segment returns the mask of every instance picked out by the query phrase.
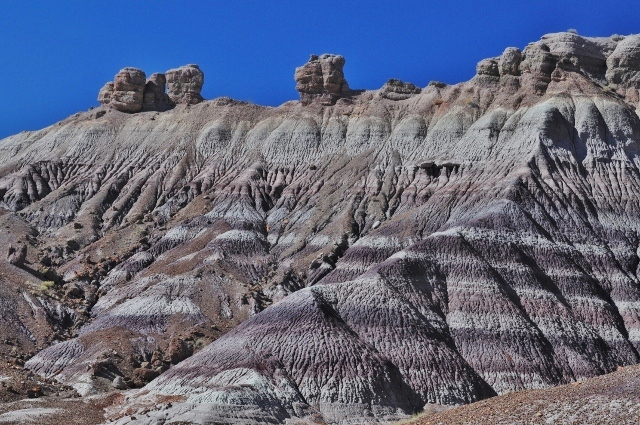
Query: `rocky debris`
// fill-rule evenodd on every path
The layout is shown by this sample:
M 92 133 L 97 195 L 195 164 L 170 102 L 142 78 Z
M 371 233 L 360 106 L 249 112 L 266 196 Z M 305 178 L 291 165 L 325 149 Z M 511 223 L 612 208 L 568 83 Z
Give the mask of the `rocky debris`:
M 299 93 L 303 104 L 308 104 L 315 101 L 319 102 L 325 105 L 332 105 L 340 98 L 349 94 L 350 90 L 347 82 L 344 76 L 343 69 L 345 62 L 344 56 L 329 54 L 324 54 L 320 56 L 312 55 L 307 63 L 300 67 L 296 68 L 294 76 L 296 83 L 296 89 Z
M 421 89 L 413 84 L 409 83 L 396 79 L 389 79 L 383 86 L 379 91 L 379 95 L 384 98 L 397 101 L 400 100 L 404 100 L 409 98 L 416 94 L 421 93 Z
M 27 397 L 30 398 L 38 398 L 43 396 L 42 386 L 37 386 L 35 387 L 33 387 L 27 390 Z
M 134 384 L 138 387 L 142 387 L 160 375 L 161 371 L 147 367 L 142 367 L 134 369 L 133 373 L 133 380 Z
M 607 71 L 606 76 L 607 81 L 613 84 L 635 83 L 637 86 L 640 81 L 640 35 L 632 35 L 625 38 L 618 43 L 614 51 L 610 54 L 606 60 Z
M 556 423 L 582 425 L 613 424 L 636 424 L 640 411 L 640 366 L 630 366 L 609 374 L 554 388 L 532 390 L 512 393 L 464 406 L 447 409 L 438 408 L 426 410 L 420 417 L 401 423 L 408 425 L 434 425 L 438 424 L 487 425 L 538 424 Z
M 177 364 L 182 361 L 189 357 L 193 354 L 193 347 L 187 342 L 180 338 L 172 338 L 169 345 L 168 352 L 169 359 L 172 364 Z
M 200 103 L 204 100 L 200 94 L 204 83 L 204 74 L 196 64 L 189 64 L 178 68 L 169 70 L 165 74 L 166 78 L 167 90 L 168 95 L 172 102 L 179 104 L 186 104 L 188 105 Z
M 124 390 L 128 389 L 128 385 L 125 383 L 124 379 L 120 376 L 116 376 L 112 382 L 112 387 L 118 390 Z
M 479 75 L 485 75 L 499 77 L 500 75 L 498 64 L 498 60 L 491 58 L 487 58 L 489 59 L 484 59 L 479 62 L 476 67 L 476 73 Z
M 96 425 L 104 423 L 104 407 L 112 404 L 118 397 L 117 393 L 113 394 L 95 395 L 91 401 L 78 398 L 74 392 L 60 390 L 39 398 L 23 398 L 10 403 L 0 404 L 0 423 L 7 424 L 68 425 Z
M 76 284 L 72 282 L 73 283 L 68 283 L 63 286 L 63 288 L 67 297 L 72 298 L 79 298 L 83 297 L 83 290 Z
M 522 59 L 522 55 L 520 49 L 513 47 L 507 47 L 503 53 L 500 57 L 498 64 L 499 73 L 501 76 L 506 75 L 512 75 L 516 76 L 520 75 L 519 68 L 520 63 Z
M 173 105 L 172 101 L 166 93 L 166 78 L 164 74 L 158 73 L 153 73 L 147 81 L 145 87 L 143 101 L 143 111 L 163 111 L 171 108 Z
M 27 245 L 23 244 L 18 245 L 14 247 L 15 246 L 10 245 L 7 252 L 7 261 L 11 264 L 20 267 L 24 266 L 25 261 L 27 257 Z

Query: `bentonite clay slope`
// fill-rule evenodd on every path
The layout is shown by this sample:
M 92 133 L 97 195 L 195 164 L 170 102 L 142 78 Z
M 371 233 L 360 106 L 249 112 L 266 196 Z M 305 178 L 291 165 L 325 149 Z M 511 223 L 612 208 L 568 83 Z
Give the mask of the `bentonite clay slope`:
M 82 393 L 147 385 L 108 415 L 122 423 L 353 423 L 390 421 L 421 410 L 426 403 L 459 404 L 510 391 L 547 387 L 595 376 L 638 361 L 640 342 L 640 287 L 638 276 L 640 237 L 640 120 L 637 114 L 640 37 L 586 38 L 563 32 L 550 35 L 523 50 L 508 48 L 501 57 L 481 61 L 474 79 L 454 86 L 433 82 L 423 89 L 392 79 L 381 91 L 346 91 L 340 60 L 333 56 L 311 57 L 318 95 L 272 109 L 225 99 L 176 106 L 169 111 L 128 114 L 102 106 L 37 132 L 16 134 L 0 143 L 0 198 L 15 220 L 32 229 L 34 239 L 27 252 L 37 251 L 41 262 L 50 262 L 60 276 L 54 287 L 39 294 L 43 301 L 61 294 L 80 298 L 73 307 L 91 318 L 74 322 L 79 336 L 44 349 L 26 363 L 30 370 L 72 385 Z M 315 61 L 332 59 L 327 79 Z M 342 81 L 340 93 L 332 91 L 335 78 Z

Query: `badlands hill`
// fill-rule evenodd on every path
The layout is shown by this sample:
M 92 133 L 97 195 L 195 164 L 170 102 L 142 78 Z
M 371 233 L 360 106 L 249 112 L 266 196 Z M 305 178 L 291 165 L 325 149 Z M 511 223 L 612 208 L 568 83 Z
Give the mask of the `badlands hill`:
M 72 388 L 87 399 L 116 390 L 122 392 L 106 410 L 106 420 L 124 424 L 376 423 L 398 420 L 423 410 L 426 405 L 458 405 L 518 390 L 540 389 L 587 379 L 640 361 L 640 119 L 638 115 L 640 76 L 640 36 L 589 38 L 570 33 L 549 34 L 524 49 L 507 48 L 501 56 L 480 61 L 475 78 L 455 86 L 433 81 L 424 89 L 392 78 L 378 91 L 351 90 L 343 73 L 344 57 L 332 55 L 314 56 L 294 73 L 301 100 L 269 108 L 224 98 L 204 102 L 200 94 L 205 74 L 194 64 L 147 77 L 141 69 L 125 68 L 99 91 L 101 106 L 35 132 L 24 132 L 0 141 L 0 245 L 5 249 L 0 262 L 2 397 L 7 402 L 29 395 L 65 396 Z

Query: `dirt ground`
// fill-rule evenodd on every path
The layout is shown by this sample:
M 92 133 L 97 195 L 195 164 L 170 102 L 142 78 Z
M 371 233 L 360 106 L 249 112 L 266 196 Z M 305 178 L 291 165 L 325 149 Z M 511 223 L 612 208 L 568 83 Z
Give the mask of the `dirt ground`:
M 517 392 L 450 409 L 443 412 L 424 414 L 415 419 L 401 422 L 405 425 L 468 425 L 565 424 L 587 425 L 598 424 L 635 425 L 640 424 L 640 365 L 621 368 L 615 372 L 572 384 L 540 390 L 532 390 Z

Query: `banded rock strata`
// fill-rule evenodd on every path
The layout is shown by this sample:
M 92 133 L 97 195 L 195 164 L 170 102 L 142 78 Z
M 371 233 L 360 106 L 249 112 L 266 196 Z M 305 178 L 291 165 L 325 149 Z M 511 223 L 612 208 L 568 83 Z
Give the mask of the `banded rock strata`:
M 434 83 L 419 91 L 397 82 L 380 91 L 346 91 L 341 62 L 336 56 L 317 57 L 295 75 L 303 100 L 271 108 L 220 98 L 162 112 L 124 113 L 104 107 L 77 115 L 41 131 L 17 134 L 0 142 L 0 197 L 7 216 L 29 233 L 30 268 L 10 267 L 39 284 L 37 262 L 48 261 L 61 278 L 54 288 L 37 293 L 34 310 L 56 298 L 60 311 L 68 311 L 74 339 L 56 338 L 25 365 L 35 373 L 73 385 L 83 395 L 111 389 L 111 380 L 120 375 L 130 388 L 152 381 L 107 412 L 116 423 L 373 423 L 394 420 L 421 410 L 426 403 L 461 404 L 516 390 L 548 387 L 599 375 L 639 361 L 640 340 L 640 198 L 640 126 L 636 62 L 628 56 L 638 45 L 637 37 L 588 38 L 562 32 L 548 35 L 522 50 L 510 48 L 500 57 L 482 61 L 474 79 L 455 85 Z M 23 304 L 30 293 L 19 280 L 4 276 L 3 285 L 22 289 L 2 296 Z M 70 283 L 81 289 L 82 299 L 71 304 L 57 295 Z M 171 353 L 184 342 L 196 353 L 174 366 Z M 48 326 L 59 323 L 50 311 L 41 313 Z M 14 333 L 32 325 L 17 316 Z

